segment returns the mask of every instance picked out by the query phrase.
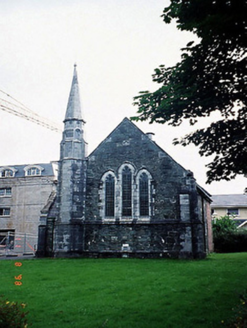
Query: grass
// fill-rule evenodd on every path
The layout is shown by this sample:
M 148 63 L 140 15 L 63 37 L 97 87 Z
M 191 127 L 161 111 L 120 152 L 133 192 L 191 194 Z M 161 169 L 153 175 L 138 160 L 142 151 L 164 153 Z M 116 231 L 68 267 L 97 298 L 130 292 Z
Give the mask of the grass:
M 246 288 L 247 260 L 247 253 L 234 253 L 230 254 L 212 254 L 206 260 L 194 261 L 166 260 L 114 259 L 44 259 L 22 260 L 22 267 L 15 267 L 16 260 L 0 260 L 0 295 L 3 295 L 11 301 L 17 301 L 27 303 L 28 316 L 33 328 L 69 328 L 94 328 L 98 327 L 115 328 L 177 328 L 217 327 L 221 326 L 221 321 L 227 319 L 231 316 L 232 308 L 239 303 L 239 296 Z M 14 277 L 22 274 L 22 286 L 16 286 Z

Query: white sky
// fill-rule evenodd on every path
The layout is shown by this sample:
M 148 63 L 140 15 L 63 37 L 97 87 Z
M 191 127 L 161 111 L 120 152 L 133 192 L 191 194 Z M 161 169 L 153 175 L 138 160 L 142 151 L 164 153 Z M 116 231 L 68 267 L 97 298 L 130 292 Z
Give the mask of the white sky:
M 155 68 L 162 64 L 170 67 L 180 60 L 181 50 L 193 37 L 190 33 L 177 31 L 175 23 L 166 26 L 161 17 L 163 8 L 169 4 L 167 0 L 14 0 L 0 0 L 0 89 L 7 93 L 40 115 L 59 123 L 63 122 L 72 79 L 73 66 L 76 61 L 79 78 L 83 113 L 87 122 L 85 127 L 89 153 L 126 117 L 135 116 L 137 108 L 132 105 L 134 97 L 142 90 L 154 90 L 159 86 L 152 82 L 151 76 Z M 0 110 L 0 146 L 1 152 L 0 165 L 29 164 L 48 162 L 59 159 L 59 146 L 61 135 Z M 247 184 L 242 176 L 230 182 L 215 182 L 210 185 L 205 185 L 206 175 L 205 165 L 210 159 L 200 157 L 195 146 L 185 147 L 171 145 L 173 138 L 182 136 L 191 129 L 185 124 L 175 128 L 164 125 L 154 124 L 150 125 L 146 122 L 137 124 L 142 131 L 155 133 L 154 140 L 178 162 L 184 167 L 193 171 L 198 183 L 212 194 L 242 193 Z M 4 94 L 0 93 L 0 99 Z

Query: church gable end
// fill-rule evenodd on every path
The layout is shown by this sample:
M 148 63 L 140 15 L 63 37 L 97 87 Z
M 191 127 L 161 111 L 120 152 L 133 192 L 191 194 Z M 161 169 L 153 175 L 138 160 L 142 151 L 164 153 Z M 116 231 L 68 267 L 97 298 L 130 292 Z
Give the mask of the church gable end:
M 115 183 L 116 203 L 115 218 L 120 219 L 125 215 L 118 210 L 121 205 L 123 194 L 123 178 L 122 167 L 129 168 L 131 175 L 131 182 L 130 186 L 132 195 L 132 202 L 131 206 L 133 209 L 129 217 L 131 219 L 138 219 L 142 216 L 152 220 L 161 221 L 179 219 L 179 209 L 174 204 L 178 205 L 179 201 L 179 194 L 185 194 L 189 189 L 187 183 L 188 178 L 187 175 L 189 173 L 178 164 L 154 142 L 131 122 L 125 118 L 120 124 L 98 147 L 88 158 L 88 180 L 87 187 L 88 209 L 86 217 L 89 220 L 104 218 L 104 212 L 99 210 L 104 207 L 105 200 L 104 195 L 105 182 L 103 177 L 109 172 L 114 175 Z M 145 206 L 143 202 L 145 197 L 149 199 L 148 215 L 141 215 L 145 209 L 140 209 L 140 196 L 142 200 L 141 203 Z M 146 196 L 144 196 L 144 182 L 140 180 L 146 179 Z
M 145 134 L 131 122 L 125 118 L 109 136 L 96 148 L 88 158 L 87 183 L 86 220 L 92 231 L 86 235 L 85 246 L 88 252 L 93 252 L 98 248 L 104 253 L 121 252 L 126 246 L 129 251 L 154 256 L 160 256 L 191 257 L 194 251 L 205 255 L 205 250 L 202 237 L 198 238 L 203 245 L 198 248 L 197 244 L 192 242 L 194 230 L 191 225 L 197 222 L 200 226 L 196 232 L 198 236 L 203 234 L 203 227 L 198 218 L 196 183 L 192 173 L 186 170 L 177 163 L 173 159 Z M 96 223 L 101 225 L 101 230 L 92 227 Z M 94 237 L 94 243 L 90 242 Z

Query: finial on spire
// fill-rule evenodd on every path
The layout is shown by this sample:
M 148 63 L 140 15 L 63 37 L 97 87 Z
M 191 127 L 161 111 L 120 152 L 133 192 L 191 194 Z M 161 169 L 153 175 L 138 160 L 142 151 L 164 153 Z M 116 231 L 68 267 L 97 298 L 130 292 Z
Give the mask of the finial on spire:
M 75 64 L 74 62 L 74 68 L 78 67 L 77 66 L 76 62 Z

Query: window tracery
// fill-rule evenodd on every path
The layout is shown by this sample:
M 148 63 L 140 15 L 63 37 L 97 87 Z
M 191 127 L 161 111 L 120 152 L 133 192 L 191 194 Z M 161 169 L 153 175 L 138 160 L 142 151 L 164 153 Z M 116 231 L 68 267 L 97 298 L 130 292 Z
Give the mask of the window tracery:
M 99 200 L 100 216 L 104 219 L 110 220 L 114 219 L 127 220 L 137 219 L 144 220 L 151 218 L 153 211 L 153 201 L 152 197 L 153 189 L 153 182 L 151 174 L 147 170 L 142 168 L 137 172 L 134 166 L 128 163 L 124 163 L 119 169 L 117 175 L 112 171 L 109 171 L 104 174 L 101 179 L 101 183 L 99 189 Z

